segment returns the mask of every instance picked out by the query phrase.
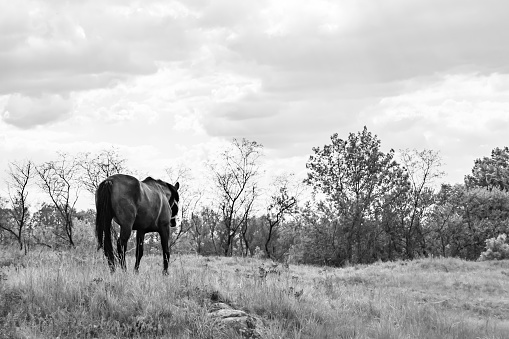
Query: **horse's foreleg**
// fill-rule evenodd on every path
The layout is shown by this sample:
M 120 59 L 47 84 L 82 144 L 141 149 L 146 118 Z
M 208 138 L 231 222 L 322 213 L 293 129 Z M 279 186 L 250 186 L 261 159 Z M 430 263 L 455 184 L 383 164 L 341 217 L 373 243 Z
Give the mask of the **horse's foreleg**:
M 122 242 L 121 238 L 118 238 L 117 241 L 117 251 L 119 263 L 122 269 L 125 269 L 125 255 L 122 246 Z
M 126 251 L 128 239 L 124 239 L 123 240 L 121 236 L 117 241 L 117 250 L 119 258 L 120 265 L 123 270 L 126 270 Z
M 160 234 L 162 248 L 163 256 L 163 274 L 166 275 L 168 274 L 168 265 L 170 256 L 169 247 L 169 227 L 165 227 L 162 231 L 159 232 Z
M 112 274 L 115 270 L 115 264 L 114 259 L 112 259 L 108 258 L 108 263 L 110 270 L 110 271 Z M 113 256 L 113 251 L 112 253 L 112 258 Z
M 135 268 L 135 272 L 138 272 L 139 267 L 141 259 L 143 255 L 144 234 L 143 232 L 139 231 L 137 231 L 136 240 L 136 257 Z

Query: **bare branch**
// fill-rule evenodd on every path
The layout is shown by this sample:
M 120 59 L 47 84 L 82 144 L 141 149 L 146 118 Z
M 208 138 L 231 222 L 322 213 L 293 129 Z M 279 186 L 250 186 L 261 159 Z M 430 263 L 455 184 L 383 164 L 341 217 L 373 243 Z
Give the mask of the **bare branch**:
M 46 192 L 52 201 L 54 206 L 58 211 L 63 222 L 65 232 L 70 245 L 74 247 L 73 236 L 73 217 L 75 212 L 74 208 L 79 196 L 80 189 L 79 174 L 79 162 L 77 158 L 65 153 L 58 153 L 59 159 L 56 161 L 49 161 L 39 166 L 35 167 L 37 173 L 40 179 L 39 185 L 44 192 Z
M 234 138 L 230 148 L 221 153 L 221 158 L 222 162 L 210 166 L 216 186 L 218 202 L 223 216 L 223 225 L 227 235 L 223 245 L 224 255 L 232 255 L 233 241 L 240 227 L 245 225 L 250 213 L 255 199 L 257 195 L 257 178 L 260 173 L 258 161 L 262 154 L 262 145 L 243 139 L 240 141 Z
M 94 195 L 101 181 L 114 174 L 121 173 L 131 174 L 126 165 L 127 160 L 120 155 L 118 149 L 114 148 L 101 150 L 98 154 L 93 154 L 89 152 L 79 154 L 79 164 L 82 174 L 81 182 L 87 191 Z
M 13 224 L 13 227 L 8 229 L 5 225 L 0 227 L 8 231 L 15 236 L 21 249 L 23 248 L 24 229 L 29 219 L 28 206 L 28 186 L 33 176 L 33 165 L 31 161 L 26 160 L 21 162 L 11 162 L 9 165 L 7 185 L 10 204 L 10 214 L 15 223 L 15 229 Z

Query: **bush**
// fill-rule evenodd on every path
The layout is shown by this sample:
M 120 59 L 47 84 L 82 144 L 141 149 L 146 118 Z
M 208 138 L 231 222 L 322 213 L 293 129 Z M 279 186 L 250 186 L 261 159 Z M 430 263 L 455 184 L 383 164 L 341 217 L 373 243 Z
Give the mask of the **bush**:
M 496 238 L 491 238 L 486 240 L 486 251 L 481 253 L 480 258 L 478 258 L 482 261 L 491 260 L 496 260 L 509 259 L 509 244 L 506 242 L 507 236 L 506 234 L 501 234 Z

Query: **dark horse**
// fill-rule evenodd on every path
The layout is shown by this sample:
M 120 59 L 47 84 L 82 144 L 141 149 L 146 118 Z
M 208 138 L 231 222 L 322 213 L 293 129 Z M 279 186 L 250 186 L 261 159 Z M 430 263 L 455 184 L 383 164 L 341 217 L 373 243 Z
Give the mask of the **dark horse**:
M 99 246 L 104 248 L 104 252 L 111 270 L 115 270 L 115 262 L 112 245 L 111 226 L 112 219 L 120 225 L 120 236 L 117 241 L 117 247 L 119 262 L 122 268 L 126 269 L 125 257 L 126 249 L 132 230 L 136 230 L 136 256 L 135 269 L 137 272 L 143 253 L 143 245 L 145 233 L 150 232 L 158 232 L 160 236 L 163 254 L 163 273 L 167 274 L 169 255 L 169 247 L 170 227 L 175 227 L 178 210 L 179 195 L 178 193 L 179 183 L 172 185 L 160 180 L 156 180 L 150 177 L 140 182 L 139 180 L 129 175 L 115 174 L 101 182 L 96 192 L 96 234 Z

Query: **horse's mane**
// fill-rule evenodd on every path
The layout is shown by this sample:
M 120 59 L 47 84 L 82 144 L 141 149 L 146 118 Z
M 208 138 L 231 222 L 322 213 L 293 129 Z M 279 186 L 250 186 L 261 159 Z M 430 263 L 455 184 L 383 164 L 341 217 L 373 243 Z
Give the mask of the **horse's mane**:
M 159 179 L 155 179 L 149 176 L 150 177 L 145 178 L 142 182 L 144 183 L 148 183 L 153 182 L 158 184 L 162 186 L 168 186 L 168 183 L 165 182 Z
M 144 183 L 157 181 L 158 180 L 151 178 L 153 177 L 148 176 L 150 177 L 148 177 L 141 181 L 143 182 L 144 182 Z

